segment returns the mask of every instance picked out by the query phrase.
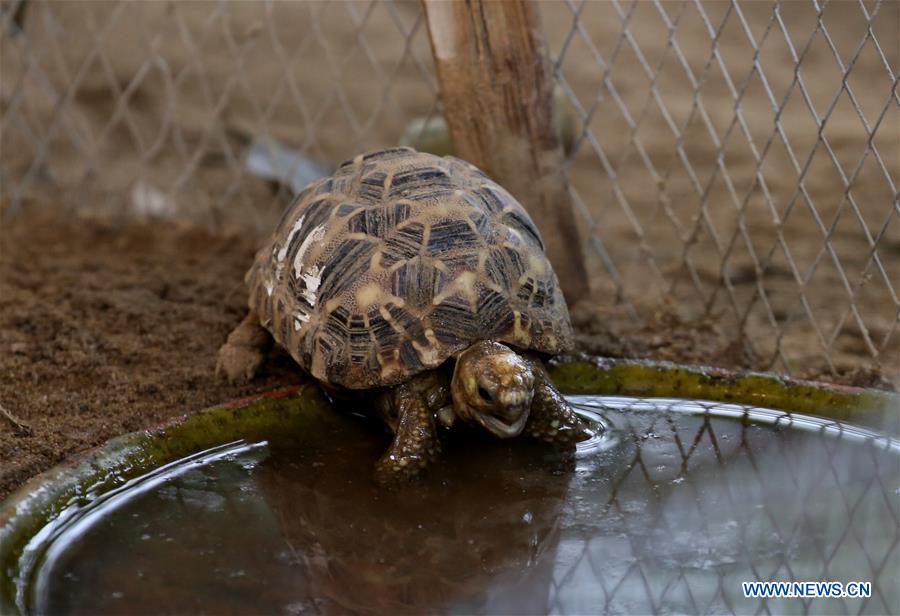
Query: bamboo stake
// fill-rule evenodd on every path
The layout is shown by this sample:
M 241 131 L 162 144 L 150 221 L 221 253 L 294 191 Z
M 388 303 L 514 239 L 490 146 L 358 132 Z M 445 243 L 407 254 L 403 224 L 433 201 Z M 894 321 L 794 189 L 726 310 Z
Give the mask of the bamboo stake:
M 553 124 L 553 84 L 549 61 L 544 48 L 536 8 L 531 0 L 469 0 L 465 1 L 423 0 L 434 59 L 440 84 L 441 96 L 451 138 L 458 156 L 474 164 L 503 186 L 523 204 L 540 229 L 548 256 L 558 276 L 562 290 L 570 304 L 588 295 L 588 282 L 582 246 L 563 168 L 563 154 Z

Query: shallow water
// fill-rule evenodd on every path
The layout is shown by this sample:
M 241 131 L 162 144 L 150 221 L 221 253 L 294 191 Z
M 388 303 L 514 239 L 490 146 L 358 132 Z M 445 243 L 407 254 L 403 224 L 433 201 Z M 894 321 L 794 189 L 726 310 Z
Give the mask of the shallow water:
M 900 613 L 900 565 L 898 519 L 900 505 L 900 442 L 862 430 L 795 416 L 793 426 L 783 413 L 718 404 L 581 397 L 573 399 L 587 415 L 598 413 L 611 430 L 567 455 L 527 441 L 498 442 L 466 435 L 446 442 L 444 460 L 421 481 L 399 491 L 378 490 L 371 481 L 371 466 L 384 449 L 388 438 L 354 417 L 332 414 L 316 432 L 257 443 L 232 443 L 157 471 L 83 507 L 73 506 L 33 540 L 28 552 L 38 558 L 29 580 L 21 585 L 20 605 L 38 613 L 344 613 L 348 612 L 543 613 L 745 613 L 765 609 L 777 613 Z M 871 599 L 767 600 L 743 598 L 742 580 L 872 581 Z

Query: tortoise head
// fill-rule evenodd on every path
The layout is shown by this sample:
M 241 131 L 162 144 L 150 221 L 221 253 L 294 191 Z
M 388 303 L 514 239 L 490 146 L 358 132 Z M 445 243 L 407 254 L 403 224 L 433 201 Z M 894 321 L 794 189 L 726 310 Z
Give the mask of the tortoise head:
M 534 376 L 530 364 L 507 346 L 491 341 L 479 341 L 458 355 L 451 385 L 451 390 L 455 411 L 459 417 L 471 424 L 479 425 L 500 438 L 511 438 L 521 433 L 528 419 L 533 396 Z

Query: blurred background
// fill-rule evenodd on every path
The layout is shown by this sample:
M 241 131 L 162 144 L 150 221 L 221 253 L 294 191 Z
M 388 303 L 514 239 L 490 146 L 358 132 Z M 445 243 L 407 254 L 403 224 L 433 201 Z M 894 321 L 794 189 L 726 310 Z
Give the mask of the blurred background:
M 658 319 L 661 305 L 670 320 L 718 328 L 731 342 L 721 361 L 805 376 L 828 376 L 868 385 L 872 371 L 897 384 L 900 238 L 898 207 L 898 3 L 890 1 L 682 2 L 570 1 L 541 4 L 542 24 L 558 83 L 557 96 L 569 120 L 567 171 L 587 243 L 595 293 L 587 314 L 575 311 L 601 352 L 618 333 Z M 441 108 L 422 9 L 417 1 L 355 2 L 58 2 L 6 0 L 2 3 L 2 78 L 0 82 L 0 178 L 4 221 L 33 208 L 65 208 L 117 217 L 169 217 L 199 222 L 215 232 L 235 228 L 266 233 L 294 193 L 288 183 L 274 183 L 247 161 L 251 152 L 278 157 L 281 147 L 299 155 L 297 183 L 365 150 L 412 141 L 439 121 Z M 652 347 L 634 350 L 652 356 Z

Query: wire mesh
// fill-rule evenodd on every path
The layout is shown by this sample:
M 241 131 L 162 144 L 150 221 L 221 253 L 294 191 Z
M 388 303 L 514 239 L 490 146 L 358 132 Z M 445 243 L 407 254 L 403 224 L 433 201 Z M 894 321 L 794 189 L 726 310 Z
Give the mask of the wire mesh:
M 900 567 L 897 496 L 890 487 L 898 476 L 900 441 L 836 423 L 744 406 L 674 400 L 588 397 L 577 401 L 581 408 L 600 412 L 612 422 L 618 443 L 597 462 L 586 458 L 580 464 L 569 490 L 588 490 L 595 508 L 588 520 L 576 507 L 568 512 L 559 537 L 548 605 L 550 613 L 894 613 L 898 608 L 897 573 Z M 871 597 L 795 598 L 755 597 L 744 594 L 742 582 L 800 582 L 831 579 L 872 581 Z M 602 481 L 589 479 L 600 474 Z
M 714 318 L 753 346 L 761 366 L 796 374 L 817 367 L 834 372 L 876 366 L 897 379 L 900 263 L 898 180 L 898 3 L 886 0 L 833 2 L 568 1 L 540 6 L 558 84 L 575 118 L 575 141 L 567 162 L 572 192 L 587 230 L 596 300 L 639 320 L 666 298 L 687 319 Z M 247 171 L 246 153 L 258 138 L 268 138 L 328 167 L 360 151 L 396 144 L 413 118 L 437 118 L 441 109 L 419 2 L 62 2 L 14 0 L 3 3 L 0 21 L 0 176 L 5 214 L 13 215 L 29 205 L 55 203 L 122 216 L 180 216 L 219 227 L 237 225 L 267 229 L 291 197 L 290 189 Z
M 861 355 L 892 363 L 897 325 L 897 260 L 888 255 L 891 234 L 897 235 L 897 109 L 896 42 L 892 29 L 897 17 L 896 3 L 676 3 L 644 2 L 574 3 L 568 5 L 570 28 L 558 43 L 556 76 L 584 124 L 571 171 L 574 189 L 616 295 L 626 302 L 645 301 L 648 291 L 669 294 L 703 314 L 725 313 L 775 366 L 789 371 L 806 362 L 824 361 L 833 371 L 843 350 L 856 345 Z

